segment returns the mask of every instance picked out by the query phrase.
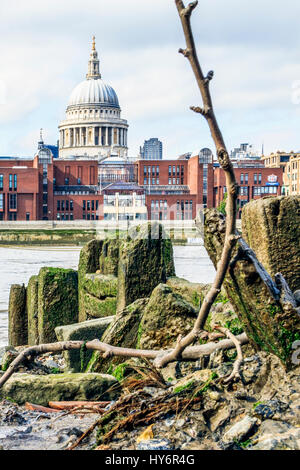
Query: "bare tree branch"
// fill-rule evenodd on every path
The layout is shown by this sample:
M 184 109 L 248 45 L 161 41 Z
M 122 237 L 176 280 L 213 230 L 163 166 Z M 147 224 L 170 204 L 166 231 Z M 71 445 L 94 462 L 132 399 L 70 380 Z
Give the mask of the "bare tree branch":
M 111 357 L 115 356 L 130 357 L 153 359 L 163 355 L 169 351 L 163 350 L 143 350 L 126 348 L 111 346 L 101 342 L 96 339 L 86 343 L 83 341 L 71 341 L 43 344 L 35 346 L 32 346 L 24 350 L 16 357 L 7 370 L 0 378 L 0 389 L 24 361 L 28 360 L 32 360 L 39 355 L 51 352 L 56 353 L 69 350 L 78 350 L 83 346 L 90 350 L 95 350 L 103 352 L 104 357 Z M 213 342 L 198 346 L 187 348 L 182 355 L 181 360 L 186 361 L 191 361 L 199 359 L 202 355 L 209 355 L 217 350 L 224 349 L 229 349 L 235 346 L 233 340 L 224 340 L 217 343 Z M 237 337 L 241 344 L 245 344 L 249 341 L 245 333 Z
M 243 362 L 243 356 L 240 341 L 231 333 L 229 329 L 218 326 L 214 328 L 217 329 L 227 336 L 234 344 L 236 348 L 237 352 L 237 358 L 234 364 L 232 373 L 226 378 L 224 379 L 224 383 L 229 383 L 234 380 L 236 379 L 240 379 L 240 368 Z
M 236 202 L 238 189 L 232 164 L 221 132 L 214 112 L 212 100 L 209 88 L 209 84 L 214 75 L 211 70 L 205 78 L 202 71 L 198 58 L 190 22 L 192 11 L 197 7 L 197 2 L 192 2 L 186 8 L 182 0 L 175 0 L 182 26 L 186 42 L 186 49 L 179 50 L 189 61 L 193 71 L 202 97 L 203 107 L 191 107 L 192 110 L 202 115 L 206 120 L 210 129 L 219 162 L 225 173 L 228 196 L 226 206 L 226 230 L 224 246 L 214 282 L 201 307 L 198 317 L 192 330 L 187 336 L 179 339 L 174 350 L 162 357 L 156 359 L 154 362 L 157 367 L 163 367 L 168 363 L 179 359 L 183 353 L 184 349 L 197 340 L 203 328 L 211 307 L 221 289 L 230 262 L 233 249 L 238 239 L 236 235 L 236 215 L 237 211 Z

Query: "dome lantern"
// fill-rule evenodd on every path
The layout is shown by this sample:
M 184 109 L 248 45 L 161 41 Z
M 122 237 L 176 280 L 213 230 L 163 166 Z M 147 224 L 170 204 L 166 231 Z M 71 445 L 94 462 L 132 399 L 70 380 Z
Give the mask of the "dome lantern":
M 95 40 L 95 36 L 93 36 L 92 41 L 92 50 L 90 54 L 90 58 L 88 64 L 88 72 L 86 76 L 87 81 L 88 80 L 95 79 L 101 79 L 100 68 L 100 63 L 98 58 L 98 54 L 96 50 Z

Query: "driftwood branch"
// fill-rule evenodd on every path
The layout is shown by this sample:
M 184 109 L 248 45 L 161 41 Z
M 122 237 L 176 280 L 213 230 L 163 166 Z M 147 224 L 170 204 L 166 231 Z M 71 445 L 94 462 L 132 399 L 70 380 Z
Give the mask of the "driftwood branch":
M 218 326 L 214 327 L 220 331 L 230 339 L 234 344 L 236 348 L 237 352 L 237 358 L 234 364 L 232 373 L 226 378 L 224 379 L 224 383 L 229 383 L 234 380 L 239 379 L 240 379 L 240 368 L 243 363 L 243 355 L 241 347 L 241 343 L 238 338 L 233 335 L 230 331 L 229 329 Z
M 176 5 L 182 25 L 186 43 L 186 48 L 179 50 L 189 61 L 196 79 L 203 103 L 203 107 L 191 107 L 192 110 L 202 115 L 207 121 L 216 149 L 218 160 L 225 173 L 228 196 L 226 206 L 226 232 L 224 245 L 221 258 L 217 268 L 216 276 L 213 284 L 202 304 L 198 317 L 192 330 L 187 336 L 179 339 L 174 350 L 160 358 L 157 358 L 154 362 L 157 367 L 163 367 L 168 363 L 179 359 L 182 356 L 184 349 L 197 340 L 202 330 L 213 303 L 220 292 L 230 261 L 233 249 L 239 237 L 236 234 L 236 217 L 237 209 L 236 204 L 238 189 L 232 164 L 221 132 L 214 112 L 212 100 L 209 87 L 210 82 L 213 77 L 213 73 L 211 70 L 205 77 L 199 62 L 191 26 L 191 15 L 193 11 L 197 6 L 197 2 L 192 2 L 186 8 L 182 0 L 175 0 Z
M 80 350 L 83 345 L 90 350 L 96 350 L 102 352 L 105 357 L 111 357 L 116 356 L 154 359 L 161 356 L 167 352 L 166 350 L 143 350 L 126 348 L 111 346 L 96 339 L 86 343 L 83 341 L 71 341 L 43 344 L 30 347 L 24 350 L 16 357 L 7 370 L 0 378 L 0 389 L 17 369 L 27 360 L 33 360 L 36 356 L 51 352 L 52 353 L 58 353 L 69 350 Z M 212 342 L 203 345 L 195 346 L 186 349 L 182 355 L 181 360 L 186 361 L 191 361 L 199 359 L 202 355 L 209 355 L 217 350 L 234 348 L 234 342 L 231 340 L 223 340 L 216 343 Z M 245 344 L 249 341 L 245 333 L 238 336 L 238 340 L 241 344 Z

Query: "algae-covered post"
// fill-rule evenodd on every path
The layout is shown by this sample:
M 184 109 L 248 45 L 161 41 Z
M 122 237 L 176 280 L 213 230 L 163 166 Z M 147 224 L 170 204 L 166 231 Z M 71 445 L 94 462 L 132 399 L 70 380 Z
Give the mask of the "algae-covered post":
M 26 299 L 26 289 L 24 285 L 19 285 L 15 284 L 11 286 L 9 302 L 9 344 L 12 346 L 19 346 L 27 344 L 27 334 L 28 329 L 27 322 Z

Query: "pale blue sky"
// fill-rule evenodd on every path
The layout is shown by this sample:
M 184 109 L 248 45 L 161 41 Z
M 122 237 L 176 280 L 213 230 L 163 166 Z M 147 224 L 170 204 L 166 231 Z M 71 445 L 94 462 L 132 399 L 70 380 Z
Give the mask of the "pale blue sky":
M 74 0 L 70 1 L 52 0 L 12 0 L 0 3 L 0 155 L 33 155 L 41 126 L 44 130 L 45 142 L 55 143 L 58 137 L 57 124 L 63 117 L 68 98 L 76 84 L 85 78 L 92 37 L 95 33 L 101 64 L 102 78 L 116 89 L 122 109 L 122 116 L 129 121 L 129 140 L 130 154 L 135 156 L 144 140 L 156 136 L 164 142 L 164 157 L 169 158 L 206 146 L 213 147 L 206 124 L 202 118 L 189 111 L 189 105 L 200 105 L 200 98 L 189 64 L 177 51 L 185 45 L 174 0 Z M 204 72 L 213 69 L 215 73 L 212 88 L 216 112 L 229 149 L 243 142 L 251 142 L 260 151 L 263 141 L 267 152 L 279 150 L 300 150 L 300 92 L 300 36 L 298 22 L 300 15 L 300 3 L 296 0 L 275 1 L 267 0 L 244 2 L 237 0 L 201 0 L 193 16 L 193 26 L 200 59 Z

